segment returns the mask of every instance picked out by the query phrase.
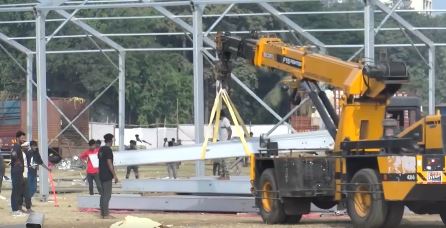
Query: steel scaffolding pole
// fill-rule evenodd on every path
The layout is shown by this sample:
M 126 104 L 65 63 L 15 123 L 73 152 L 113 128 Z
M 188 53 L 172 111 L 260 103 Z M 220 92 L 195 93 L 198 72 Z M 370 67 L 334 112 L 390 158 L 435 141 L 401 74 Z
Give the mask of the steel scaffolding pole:
M 46 50 L 45 27 L 45 19 L 48 12 L 41 10 L 36 10 L 36 56 L 37 78 L 37 86 L 38 116 L 38 132 L 39 150 L 44 164 L 48 164 L 48 150 L 47 117 L 46 82 Z M 48 171 L 45 169 L 40 169 L 40 182 L 39 189 L 42 201 L 46 201 L 48 196 L 49 191 L 48 184 Z
M 375 33 L 374 28 L 374 5 L 373 1 L 365 1 L 364 14 L 364 45 L 365 49 L 364 53 L 365 61 L 373 65 L 374 65 L 375 59 Z
M 436 58 L 435 60 L 436 53 L 435 46 L 430 46 L 429 49 L 429 86 L 428 84 L 429 90 L 428 98 L 429 104 L 429 114 L 431 115 L 435 114 L 435 108 L 436 104 L 435 97 L 436 81 L 435 83 L 436 77 L 435 71 L 436 67 Z
M 118 97 L 119 103 L 119 115 L 118 119 L 119 129 L 119 151 L 124 151 L 125 147 L 124 146 L 124 140 L 125 118 L 125 94 L 126 90 L 125 85 L 125 59 L 126 53 L 122 51 L 123 52 L 119 52 L 119 95 L 118 93 L 119 99 Z
M 32 128 L 33 122 L 33 71 L 33 63 L 34 57 L 32 54 L 28 54 L 27 57 L 27 72 L 26 77 L 27 75 L 26 86 L 26 105 L 27 109 L 26 116 L 26 131 L 27 141 L 29 141 L 33 139 L 32 135 L 33 133 L 33 126 Z
M 193 5 L 193 80 L 194 102 L 194 114 L 195 136 L 195 144 L 201 144 L 204 139 L 204 99 L 203 72 L 203 56 L 202 52 L 203 44 L 202 16 L 202 8 L 198 5 Z M 204 161 L 197 160 L 195 169 L 196 173 L 196 176 L 204 176 L 205 172 Z

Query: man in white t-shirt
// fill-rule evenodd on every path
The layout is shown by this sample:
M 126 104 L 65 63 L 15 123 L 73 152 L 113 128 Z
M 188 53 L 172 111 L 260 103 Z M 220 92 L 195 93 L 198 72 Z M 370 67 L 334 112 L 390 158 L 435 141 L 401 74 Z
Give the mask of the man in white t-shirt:
M 226 116 L 225 112 L 221 111 L 220 117 L 219 132 L 219 141 L 227 141 L 231 139 L 232 133 L 231 125 L 229 120 Z M 226 164 L 224 159 L 219 159 L 215 162 L 214 163 L 214 167 L 217 165 L 219 169 L 220 169 L 218 173 L 219 173 L 221 179 L 228 179 L 229 177 L 229 173 L 227 169 Z
M 226 141 L 231 139 L 232 133 L 230 122 L 225 113 L 223 112 L 222 111 L 220 116 L 219 135 L 219 141 Z

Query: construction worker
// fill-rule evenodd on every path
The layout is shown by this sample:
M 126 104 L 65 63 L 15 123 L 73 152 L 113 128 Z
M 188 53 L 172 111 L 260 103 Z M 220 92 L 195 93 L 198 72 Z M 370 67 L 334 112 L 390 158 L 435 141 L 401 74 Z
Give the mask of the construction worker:
M 139 179 L 139 175 L 138 166 L 134 165 L 135 166 L 127 166 L 126 179 L 130 179 L 129 178 L 131 171 L 132 169 L 134 173 L 136 179 Z M 136 150 L 136 141 L 134 140 L 130 140 L 130 146 L 129 150 Z
M 117 177 L 113 163 L 114 158 L 113 157 L 113 152 L 111 148 L 113 142 L 114 136 L 109 133 L 104 135 L 104 139 L 105 145 L 100 148 L 98 153 L 99 165 L 99 174 L 101 182 L 102 190 L 100 200 L 101 217 L 104 219 L 110 219 L 115 217 L 109 215 L 109 202 L 111 198 L 112 190 L 112 186 L 113 178 L 115 183 L 118 183 L 118 177 Z
M 27 187 L 29 198 L 31 199 L 35 193 L 37 188 L 37 174 L 38 166 L 40 165 L 46 169 L 51 173 L 51 169 L 46 165 L 43 162 L 39 152 L 37 142 L 35 141 L 30 141 L 27 149 L 25 153 L 26 157 L 28 172 L 27 170 L 28 187 Z
M 166 162 L 168 174 L 169 175 L 169 179 L 176 179 L 177 177 L 177 162 L 168 162 L 167 164 Z M 171 141 L 168 142 L 168 147 L 171 147 L 176 145 L 175 142 L 175 138 L 172 138 Z
M 90 195 L 94 195 L 94 191 L 93 180 L 95 183 L 99 194 L 101 194 L 102 189 L 100 179 L 99 180 L 98 168 L 94 167 L 91 161 L 90 156 L 97 156 L 98 152 L 96 141 L 94 139 L 90 139 L 88 144 L 90 148 L 86 150 L 80 154 L 79 158 L 87 162 L 87 171 L 86 169 L 87 175 L 87 179 L 89 186 L 89 193 Z
M 219 134 L 219 141 L 227 141 L 231 139 L 232 135 L 232 131 L 229 119 L 227 117 L 225 112 L 221 111 L 220 115 Z M 229 173 L 227 169 L 226 163 L 224 159 L 220 159 L 220 178 L 218 179 L 229 179 Z
M 22 131 L 16 131 L 16 142 L 13 146 L 11 153 L 11 180 L 12 182 L 11 201 L 12 216 L 26 216 L 22 211 L 22 206 L 24 190 L 24 180 L 23 176 L 24 170 L 24 159 L 21 146 L 25 141 L 25 133 Z
M 1 194 L 2 184 L 3 179 L 5 172 L 5 166 L 6 166 L 4 162 L 4 159 L 2 154 L 0 154 L 0 194 Z M 2 196 L 3 195 L 0 195 L 0 199 L 5 200 L 6 200 L 6 197 Z M 0 148 L 2 147 L 3 143 L 2 139 L 0 139 Z

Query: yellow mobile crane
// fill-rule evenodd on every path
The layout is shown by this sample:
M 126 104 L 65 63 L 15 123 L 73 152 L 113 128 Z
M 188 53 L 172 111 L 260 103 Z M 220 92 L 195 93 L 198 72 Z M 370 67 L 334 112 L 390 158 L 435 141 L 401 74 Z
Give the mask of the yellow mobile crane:
M 247 60 L 256 67 L 262 67 L 288 72 L 307 92 L 335 143 L 333 151 L 329 151 L 323 156 L 302 156 L 302 154 L 283 156 L 277 152 L 277 144 L 266 141 L 266 150 L 258 154 L 251 163 L 252 188 L 263 220 L 267 223 L 298 223 L 303 214 L 309 213 L 311 202 L 323 209 L 328 209 L 343 201 L 354 227 L 369 228 L 398 226 L 403 216 L 404 206 L 419 214 L 439 214 L 446 223 L 446 178 L 444 141 L 446 130 L 444 117 L 438 114 L 421 118 L 409 127 L 398 133 L 398 126 L 405 121 L 387 118 L 397 113 L 415 113 L 417 108 L 404 110 L 404 98 L 394 101 L 399 108 L 391 109 L 389 105 L 390 99 L 408 79 L 405 65 L 401 63 L 390 63 L 371 65 L 346 61 L 326 55 L 314 53 L 308 48 L 288 44 L 277 38 L 251 38 L 243 39 L 226 34 L 219 33 L 216 39 L 219 61 L 216 65 L 217 79 L 227 84 L 231 71 L 231 61 L 239 57 Z M 319 87 L 319 81 L 344 92 L 341 104 L 341 111 L 339 117 L 325 94 Z

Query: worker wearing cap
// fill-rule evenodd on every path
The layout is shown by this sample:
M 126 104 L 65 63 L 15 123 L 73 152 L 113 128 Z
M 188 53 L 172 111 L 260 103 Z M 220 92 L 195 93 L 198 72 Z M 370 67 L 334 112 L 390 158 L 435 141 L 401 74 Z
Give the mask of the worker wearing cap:
M 98 168 L 94 167 L 91 161 L 90 156 L 97 156 L 99 150 L 96 147 L 96 141 L 92 139 L 91 139 L 88 144 L 89 144 L 89 149 L 86 150 L 80 154 L 79 158 L 87 162 L 87 179 L 89 186 L 89 193 L 90 195 L 94 195 L 93 180 L 95 183 L 99 194 L 101 194 L 102 189 L 101 184 L 99 179 Z
M 138 166 L 134 165 L 130 166 L 127 166 L 126 179 L 129 179 L 131 171 L 132 169 L 134 173 L 136 179 L 139 179 L 139 175 Z M 136 141 L 134 140 L 130 140 L 130 146 L 129 150 L 136 150 Z

